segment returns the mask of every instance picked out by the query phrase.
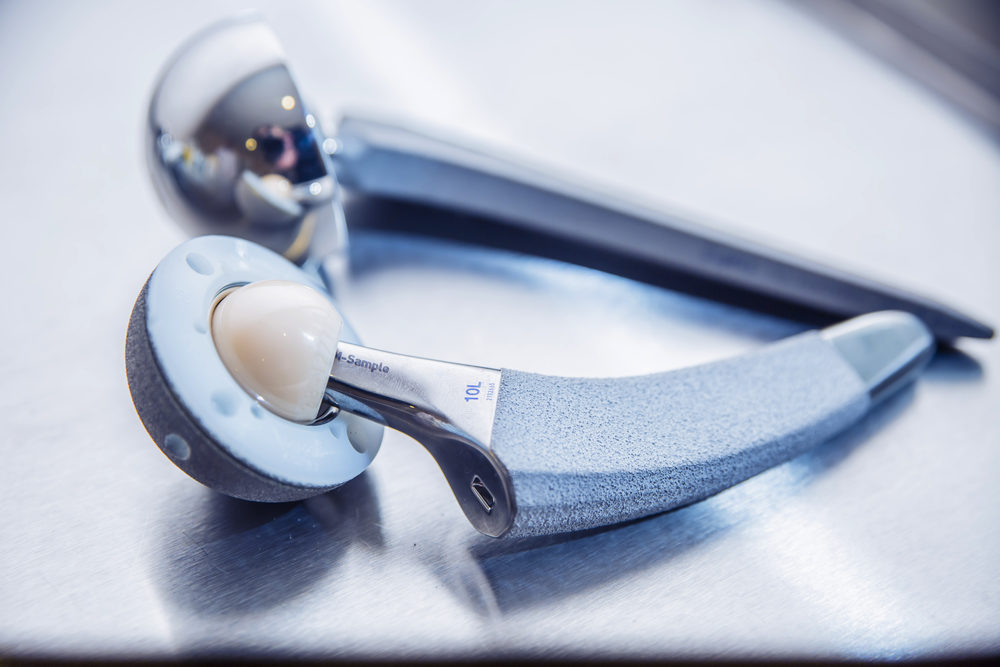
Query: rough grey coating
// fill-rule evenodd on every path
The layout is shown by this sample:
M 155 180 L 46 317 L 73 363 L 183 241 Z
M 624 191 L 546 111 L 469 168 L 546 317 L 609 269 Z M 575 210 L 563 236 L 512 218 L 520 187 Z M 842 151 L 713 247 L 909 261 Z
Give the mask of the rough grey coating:
M 491 446 L 508 470 L 513 483 L 517 513 L 510 537 L 573 531 L 632 519 L 698 501 L 797 455 L 859 419 L 871 402 L 858 375 L 818 333 L 808 332 L 750 354 L 710 364 L 651 375 L 610 379 L 562 378 L 503 369 Z

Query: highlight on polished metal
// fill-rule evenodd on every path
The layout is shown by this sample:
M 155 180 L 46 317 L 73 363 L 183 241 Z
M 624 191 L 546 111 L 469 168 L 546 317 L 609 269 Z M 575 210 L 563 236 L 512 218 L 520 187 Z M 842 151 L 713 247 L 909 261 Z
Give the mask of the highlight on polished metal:
M 335 176 L 322 146 L 323 138 L 317 123 L 294 82 L 281 47 L 273 32 L 258 16 L 247 15 L 206 28 L 184 44 L 166 66 L 155 87 L 148 110 L 146 152 L 154 186 L 170 212 L 195 234 L 230 234 L 253 240 L 299 263 L 312 251 L 316 253 L 344 252 L 346 236 Z
M 501 370 L 398 354 L 348 343 L 339 343 L 328 381 L 323 412 L 330 406 L 371 420 L 408 435 L 421 444 L 434 458 L 449 484 L 463 512 L 477 530 L 491 536 L 502 536 L 513 524 L 516 511 L 510 474 L 491 447 L 501 376 Z

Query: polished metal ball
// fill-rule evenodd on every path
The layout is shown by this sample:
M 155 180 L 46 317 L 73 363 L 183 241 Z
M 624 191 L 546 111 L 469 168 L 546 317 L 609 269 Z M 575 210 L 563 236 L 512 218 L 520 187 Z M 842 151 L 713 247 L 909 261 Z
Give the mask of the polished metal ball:
M 156 190 L 171 214 L 193 234 L 225 234 L 247 238 L 301 263 L 312 254 L 333 252 L 346 246 L 346 234 L 333 167 L 323 149 L 324 140 L 315 117 L 307 109 L 287 65 L 286 58 L 275 33 L 258 17 L 250 15 L 216 24 L 200 32 L 180 47 L 158 80 L 149 107 L 146 147 L 149 167 Z

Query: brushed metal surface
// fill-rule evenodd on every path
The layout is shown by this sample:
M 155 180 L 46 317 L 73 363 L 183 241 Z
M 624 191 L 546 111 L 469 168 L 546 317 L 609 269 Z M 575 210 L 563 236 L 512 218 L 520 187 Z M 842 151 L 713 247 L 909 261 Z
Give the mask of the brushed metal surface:
M 338 491 L 304 503 L 262 507 L 220 497 L 190 481 L 154 448 L 131 408 L 122 361 L 127 314 L 148 273 L 183 234 L 161 210 L 143 169 L 141 131 L 148 92 L 163 60 L 191 30 L 242 7 L 241 3 L 21 3 L 0 4 L 1 137 L 0 194 L 4 215 L 0 268 L 5 286 L 0 384 L 0 654 L 168 656 L 218 650 L 361 656 L 529 653 L 597 655 L 900 657 L 994 651 L 1000 649 L 1000 345 L 972 340 L 935 358 L 915 388 L 887 401 L 855 429 L 798 459 L 689 508 L 588 535 L 531 543 L 492 542 L 469 527 L 426 451 L 402 436 L 389 434 L 371 471 Z M 993 321 L 1000 320 L 1000 150 L 927 94 L 782 3 L 534 3 L 512 8 L 496 3 L 262 3 L 321 112 L 352 104 L 446 126 L 644 199 L 705 213 L 739 231 L 939 297 Z M 714 360 L 799 331 L 798 325 L 555 263 L 386 236 L 355 234 L 353 278 L 341 298 L 365 344 L 413 354 L 562 375 L 626 375 Z

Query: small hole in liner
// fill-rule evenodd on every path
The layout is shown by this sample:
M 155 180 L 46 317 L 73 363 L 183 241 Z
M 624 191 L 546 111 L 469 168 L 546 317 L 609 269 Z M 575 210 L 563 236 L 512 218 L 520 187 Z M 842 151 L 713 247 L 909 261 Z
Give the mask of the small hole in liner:
M 234 414 L 236 410 L 236 400 L 229 391 L 219 391 L 214 393 L 211 397 L 212 404 L 218 412 L 225 416 L 230 416 Z
M 193 252 L 186 255 L 186 263 L 196 272 L 203 275 L 210 275 L 214 272 L 214 268 L 210 260 L 198 253 Z

